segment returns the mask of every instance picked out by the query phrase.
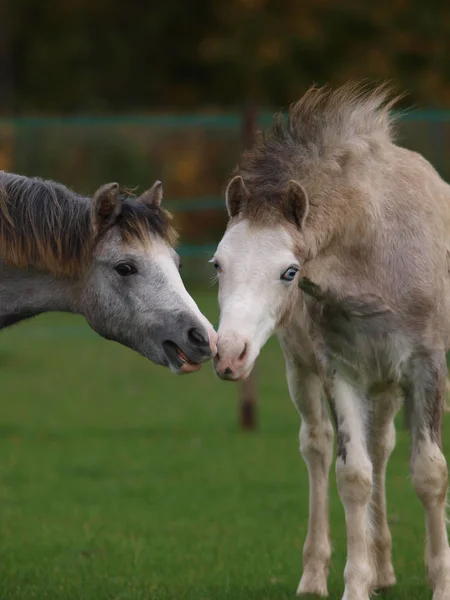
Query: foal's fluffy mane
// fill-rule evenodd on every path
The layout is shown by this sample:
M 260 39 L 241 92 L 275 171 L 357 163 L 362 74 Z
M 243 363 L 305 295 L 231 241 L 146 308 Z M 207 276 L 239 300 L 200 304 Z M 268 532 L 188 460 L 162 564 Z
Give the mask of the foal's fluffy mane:
M 282 114 L 275 114 L 271 130 L 267 133 L 259 134 L 254 146 L 244 154 L 237 172 L 242 176 L 250 192 L 257 190 L 259 197 L 276 193 L 286 186 L 290 179 L 306 179 L 318 169 L 322 172 L 339 170 L 344 159 L 358 158 L 393 140 L 394 118 L 390 111 L 399 98 L 392 96 L 391 88 L 387 83 L 372 89 L 362 83 L 350 83 L 334 90 L 328 87 L 311 87 L 299 101 L 290 107 L 287 118 Z
M 33 267 L 48 271 L 57 276 L 75 276 L 83 271 L 91 259 L 95 242 L 93 238 L 90 219 L 90 199 L 79 195 L 61 184 L 36 178 L 30 178 L 0 171 L 0 258 L 10 265 L 18 267 Z M 124 241 L 131 243 L 135 240 L 145 243 L 152 234 L 158 236 L 172 244 L 175 240 L 175 234 L 169 223 L 169 215 L 160 208 L 156 208 L 140 202 L 124 193 L 122 200 L 122 210 L 116 221 Z

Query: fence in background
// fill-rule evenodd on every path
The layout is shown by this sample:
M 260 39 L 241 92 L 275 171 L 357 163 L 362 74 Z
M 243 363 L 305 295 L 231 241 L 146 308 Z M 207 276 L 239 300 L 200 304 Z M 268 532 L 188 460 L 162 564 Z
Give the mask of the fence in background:
M 13 119 L 0 119 L 0 169 L 55 179 L 61 181 L 82 193 L 90 194 L 102 183 L 114 180 L 129 188 L 149 186 L 156 178 L 164 182 L 166 204 L 175 214 L 176 223 L 182 233 L 180 252 L 184 255 L 184 275 L 191 284 L 205 284 L 211 279 L 211 268 L 205 259 L 211 256 L 227 222 L 221 191 L 245 144 L 243 126 L 248 120 L 248 112 L 241 114 L 211 115 L 160 115 L 128 117 L 19 118 Z M 445 178 L 450 179 L 450 111 L 416 111 L 403 116 L 399 122 L 399 139 L 402 144 L 423 154 Z M 270 125 L 272 115 L 267 112 L 259 113 L 256 126 L 263 128 Z

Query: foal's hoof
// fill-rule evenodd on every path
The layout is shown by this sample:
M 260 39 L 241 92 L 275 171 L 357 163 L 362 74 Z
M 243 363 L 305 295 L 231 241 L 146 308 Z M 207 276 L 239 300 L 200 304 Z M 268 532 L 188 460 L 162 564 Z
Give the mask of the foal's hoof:
M 373 591 L 380 591 L 396 585 L 396 579 L 394 571 L 392 565 L 389 565 L 384 568 L 379 569 L 377 573 L 374 581 L 372 587 Z
M 323 597 L 328 597 L 327 585 L 327 581 L 326 577 L 323 573 L 319 573 L 310 571 L 310 572 L 305 571 L 303 574 L 296 592 L 297 596 L 301 596 L 307 594 L 312 594 Z

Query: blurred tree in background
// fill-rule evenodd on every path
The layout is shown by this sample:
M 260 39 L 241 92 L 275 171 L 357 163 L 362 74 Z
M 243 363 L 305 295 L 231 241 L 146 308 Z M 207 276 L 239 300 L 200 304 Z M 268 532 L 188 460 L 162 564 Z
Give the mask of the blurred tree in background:
M 450 108 L 450 6 L 447 0 L 239 0 L 129 0 L 120 3 L 109 0 L 0 0 L 0 115 L 115 115 L 112 119 L 32 120 L 2 121 L 0 128 L 0 168 L 60 180 L 87 194 L 106 181 L 116 180 L 129 187 L 148 187 L 156 178 L 163 179 L 167 198 L 181 202 L 176 217 L 186 243 L 211 244 L 219 238 L 227 220 L 218 197 L 243 147 L 240 117 L 218 119 L 214 125 L 200 125 L 190 118 L 169 127 L 160 117 L 150 124 L 144 117 L 119 119 L 119 113 L 182 112 L 215 112 L 229 109 L 240 114 L 246 102 L 262 110 L 284 107 L 301 96 L 312 82 L 338 84 L 351 79 L 392 79 L 399 90 L 410 92 L 404 103 L 425 107 Z M 450 122 L 402 123 L 402 142 L 425 154 L 444 175 L 449 169 Z M 201 211 L 190 212 L 189 205 L 204 201 Z
M 3 112 L 26 114 L 110 113 L 137 111 L 227 107 L 236 107 L 247 97 L 264 107 L 283 106 L 299 97 L 313 81 L 337 83 L 356 78 L 392 79 L 400 89 L 410 91 L 409 102 L 438 107 L 450 107 L 450 6 L 447 0 L 308 0 L 165 0 L 114 2 L 107 0 L 0 0 L 0 94 Z

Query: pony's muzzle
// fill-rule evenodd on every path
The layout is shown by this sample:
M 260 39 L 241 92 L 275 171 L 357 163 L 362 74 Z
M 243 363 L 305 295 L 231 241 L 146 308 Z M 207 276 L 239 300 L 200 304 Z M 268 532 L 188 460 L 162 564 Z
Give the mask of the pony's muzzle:
M 206 359 L 210 359 L 215 357 L 217 353 L 217 334 L 212 325 L 208 321 L 205 329 L 202 327 L 193 327 L 189 329 L 187 334 L 188 342 L 193 346 L 197 348 L 197 350 L 201 352 L 205 355 Z
M 207 353 L 210 351 L 210 346 L 209 337 L 205 331 L 198 327 L 193 327 L 188 330 L 187 337 L 189 342 L 193 345 L 200 351 Z
M 180 345 L 185 353 L 195 362 L 204 362 L 214 357 L 217 351 L 216 340 L 216 334 L 212 326 L 206 327 L 202 324 L 189 327 L 185 332 L 179 345 Z
M 204 317 L 197 319 L 186 313 L 182 313 L 173 316 L 171 322 L 161 329 L 162 347 L 171 370 L 176 373 L 190 373 L 200 369 L 201 364 L 211 359 L 215 356 L 217 350 L 216 341 L 217 335 L 212 326 Z
M 246 371 L 248 355 L 248 343 L 242 339 L 240 340 L 234 340 L 232 348 L 227 348 L 226 345 L 219 342 L 218 347 L 218 351 L 215 358 L 214 363 L 215 370 L 218 377 L 224 380 L 239 380 L 242 375 Z

